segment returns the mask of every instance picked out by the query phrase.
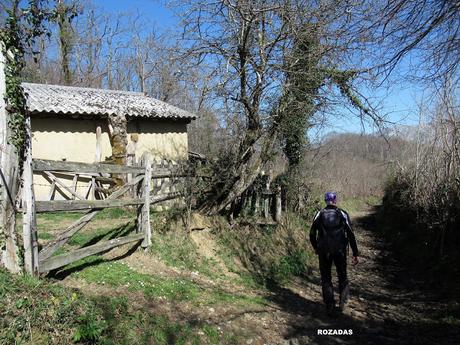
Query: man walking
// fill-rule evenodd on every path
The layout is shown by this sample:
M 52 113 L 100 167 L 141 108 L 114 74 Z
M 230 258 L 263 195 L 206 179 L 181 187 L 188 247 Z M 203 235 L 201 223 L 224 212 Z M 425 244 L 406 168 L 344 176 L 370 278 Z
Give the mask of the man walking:
M 318 212 L 315 217 L 310 232 L 310 241 L 315 251 L 319 258 L 323 300 L 329 313 L 335 309 L 335 303 L 331 273 L 332 263 L 336 264 L 335 265 L 339 281 L 339 290 L 340 294 L 339 307 L 340 311 L 343 311 L 347 303 L 349 295 L 349 284 L 347 276 L 347 244 L 349 243 L 353 252 L 352 263 L 355 266 L 359 261 L 358 257 L 359 253 L 349 217 L 345 211 L 337 207 L 337 196 L 335 192 L 326 192 L 325 197 L 326 207 Z

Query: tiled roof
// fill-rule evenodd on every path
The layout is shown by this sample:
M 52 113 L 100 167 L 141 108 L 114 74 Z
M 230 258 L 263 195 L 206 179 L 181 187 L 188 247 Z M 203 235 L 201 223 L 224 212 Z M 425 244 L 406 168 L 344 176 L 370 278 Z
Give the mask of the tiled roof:
M 196 119 L 195 115 L 186 111 L 156 99 L 147 96 L 142 93 L 77 87 L 27 83 L 22 83 L 23 88 L 26 96 L 28 109 L 32 113 L 42 113 L 42 112 L 66 115 L 112 115 L 116 114 L 134 117 L 157 118 L 188 119 Z

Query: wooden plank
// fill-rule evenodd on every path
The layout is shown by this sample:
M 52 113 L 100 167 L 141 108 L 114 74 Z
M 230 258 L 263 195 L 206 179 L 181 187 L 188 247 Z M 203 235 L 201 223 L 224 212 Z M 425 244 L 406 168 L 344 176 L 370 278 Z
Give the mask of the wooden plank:
M 72 181 L 72 189 L 75 194 L 77 191 L 78 179 L 79 175 L 77 174 L 75 174 Z M 75 199 L 75 198 L 76 197 L 72 198 Z
M 68 187 L 58 179 L 51 173 L 47 171 L 42 172 L 50 179 L 66 191 L 70 193 L 73 197 L 76 197 L 81 200 L 84 200 L 85 198 L 79 194 L 75 192 L 70 188 Z M 75 184 L 75 188 L 76 190 L 76 186 Z
M 91 200 L 96 200 L 96 194 L 95 187 L 96 189 L 95 179 L 96 178 L 92 177 L 91 182 Z
M 113 178 L 102 176 L 98 173 L 84 173 L 69 171 L 70 172 L 56 171 L 51 170 L 50 172 L 58 178 L 71 179 L 73 179 L 75 175 L 78 175 L 78 181 L 81 182 L 86 182 L 90 181 L 93 177 L 98 181 L 105 183 L 115 184 L 116 182 Z
M 48 196 L 48 200 L 50 200 L 50 201 L 54 199 L 54 197 L 56 185 L 55 181 L 52 181 L 50 188 L 49 194 Z
M 279 222 L 281 220 L 282 210 L 282 204 L 281 191 L 281 187 L 279 186 L 277 187 L 276 196 L 276 207 L 275 218 L 276 222 Z
M 79 219 L 75 222 L 70 225 L 63 233 L 59 234 L 58 238 L 47 244 L 39 253 L 39 258 L 40 262 L 52 256 L 53 253 L 70 239 L 70 237 L 80 230 L 94 218 L 101 210 L 92 210 Z
M 85 199 L 90 199 L 90 197 L 92 186 L 92 178 L 91 178 L 88 183 L 87 191 L 86 191 L 85 195 Z
M 112 200 L 114 199 L 94 200 L 65 200 L 43 201 L 36 201 L 36 212 L 39 213 L 49 212 L 64 211 L 72 211 L 83 210 L 98 209 L 118 207 L 143 204 L 145 199 L 139 198 L 130 198 L 128 199 L 120 199 Z
M 95 163 L 90 164 L 88 163 L 75 162 L 63 161 L 58 161 L 39 159 L 33 159 L 33 171 L 69 171 L 81 173 L 117 173 L 115 174 L 132 173 L 134 174 L 139 173 L 143 173 L 144 169 L 142 167 L 134 166 L 117 165 L 113 164 Z
M 38 250 L 37 228 L 35 206 L 35 200 L 33 186 L 32 154 L 31 149 L 31 145 L 27 145 L 26 152 L 26 159 L 23 165 L 23 187 L 22 191 L 23 211 L 23 237 L 24 259 L 24 267 L 26 272 L 30 274 L 38 274 L 39 269 Z M 28 138 L 30 138 L 30 117 L 26 117 L 26 125 Z
M 186 173 L 182 173 L 171 171 L 163 171 L 166 169 L 161 169 L 163 170 L 155 170 L 152 174 L 151 178 L 154 179 L 165 178 L 186 177 L 187 175 Z
M 149 154 L 145 154 L 142 158 L 142 164 L 145 168 L 144 178 L 142 187 L 140 191 L 140 198 L 144 200 L 144 203 L 138 213 L 138 231 L 144 234 L 144 239 L 142 243 L 142 247 L 146 248 L 151 246 L 151 239 L 150 212 L 150 199 L 151 179 L 152 169 L 151 162 L 151 158 Z
M 64 254 L 48 258 L 40 262 L 40 272 L 43 273 L 55 269 L 62 267 L 71 263 L 92 255 L 103 252 L 110 249 L 126 244 L 142 240 L 144 237 L 144 233 L 141 233 L 132 235 L 118 238 L 107 241 L 101 242 L 90 246 L 75 250 L 71 252 Z
M 264 198 L 264 218 L 268 218 L 269 216 L 269 198 L 265 193 Z
M 155 196 L 150 196 L 150 204 L 156 204 L 162 202 L 179 198 L 183 196 L 182 193 L 178 192 L 173 192 L 175 193 L 170 193 L 165 195 Z
M 78 220 L 72 224 L 65 230 L 54 240 L 49 243 L 40 251 L 39 256 L 39 260 L 44 260 L 49 257 L 59 248 L 67 242 L 70 238 L 72 236 L 81 229 L 98 214 L 102 210 L 91 210 L 86 214 Z M 121 196 L 127 192 L 131 188 L 138 183 L 143 179 L 143 175 L 137 177 L 131 181 L 131 183 L 124 186 L 112 193 L 106 200 L 115 199 Z

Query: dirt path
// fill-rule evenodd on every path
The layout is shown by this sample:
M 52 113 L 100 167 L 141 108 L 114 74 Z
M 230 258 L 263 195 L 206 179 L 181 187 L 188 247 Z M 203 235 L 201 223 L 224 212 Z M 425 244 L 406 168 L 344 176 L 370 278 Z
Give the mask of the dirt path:
M 314 270 L 309 281 L 301 280 L 283 288 L 274 288 L 270 291 L 252 289 L 227 280 L 219 281 L 196 275 L 192 272 L 171 268 L 159 262 L 152 263 L 152 256 L 139 251 L 123 257 L 123 261 L 133 269 L 142 273 L 173 279 L 178 278 L 186 278 L 199 285 L 203 291 L 211 291 L 217 287 L 224 292 L 237 295 L 264 297 L 268 302 L 261 305 L 222 304 L 197 306 L 186 302 L 167 301 L 155 302 L 145 300 L 143 293 L 131 296 L 132 301 L 139 300 L 138 306 L 151 305 L 153 312 L 167 313 L 174 321 L 193 322 L 200 322 L 216 326 L 223 333 L 239 334 L 242 344 L 294 344 L 460 344 L 459 324 L 445 319 L 446 309 L 460 311 L 460 303 L 440 299 L 421 291 L 421 284 L 408 278 L 407 274 L 391 256 L 375 232 L 376 227 L 375 218 L 370 211 L 354 216 L 355 230 L 361 254 L 361 263 L 355 267 L 349 267 L 349 276 L 351 283 L 351 299 L 347 311 L 342 315 L 331 317 L 326 314 L 321 298 L 321 290 L 318 270 Z M 86 284 L 71 277 L 62 282 L 66 285 L 79 288 L 92 294 L 129 294 L 122 289 L 112 291 L 90 284 Z M 318 330 L 352 330 L 353 335 L 318 335 Z M 106 257 L 118 256 L 116 251 Z
M 285 328 L 284 335 L 286 344 L 460 344 L 460 330 L 458 324 L 449 323 L 442 319 L 446 309 L 454 303 L 458 310 L 458 302 L 437 300 L 434 296 L 421 292 L 420 283 L 409 279 L 407 273 L 399 267 L 375 232 L 376 227 L 375 218 L 372 213 L 364 213 L 355 218 L 355 231 L 362 257 L 361 263 L 356 267 L 349 267 L 349 277 L 351 281 L 351 298 L 348 309 L 345 314 L 334 318 L 328 317 L 324 312 L 320 297 L 319 272 L 314 272 L 312 281 L 295 286 L 289 289 L 282 289 L 272 296 L 273 301 L 283 310 L 282 318 Z M 318 329 L 332 329 L 353 330 L 353 336 L 317 336 Z

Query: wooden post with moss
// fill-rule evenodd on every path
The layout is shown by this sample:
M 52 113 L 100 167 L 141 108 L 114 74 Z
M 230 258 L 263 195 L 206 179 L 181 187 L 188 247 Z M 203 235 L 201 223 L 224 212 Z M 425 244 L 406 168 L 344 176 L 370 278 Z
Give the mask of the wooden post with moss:
M 5 99 L 7 83 L 5 72 L 5 66 L 6 60 L 4 43 L 0 41 L 0 253 L 0 265 L 15 273 L 20 272 L 19 254 L 16 232 L 16 215 L 15 211 L 16 197 L 19 184 L 19 160 L 16 148 L 9 142 L 11 131 L 9 127 L 10 115 L 7 110 Z M 10 58 L 13 58 L 12 53 Z

